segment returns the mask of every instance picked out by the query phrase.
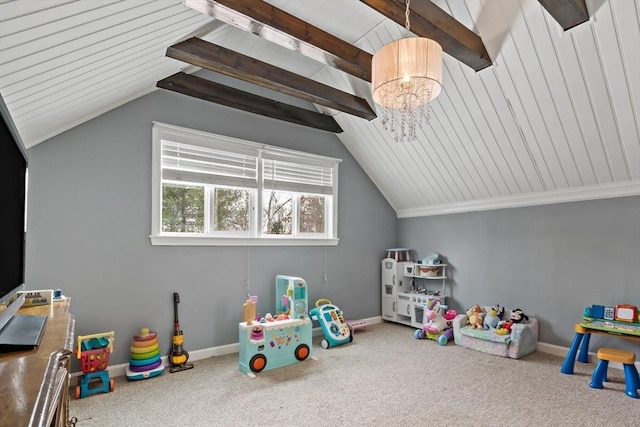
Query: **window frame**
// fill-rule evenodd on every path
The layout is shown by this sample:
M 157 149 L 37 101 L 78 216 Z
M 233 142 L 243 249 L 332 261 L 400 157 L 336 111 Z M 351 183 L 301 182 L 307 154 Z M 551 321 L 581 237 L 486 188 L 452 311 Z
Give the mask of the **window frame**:
M 177 246 L 333 246 L 338 245 L 338 167 L 341 159 L 333 158 L 269 145 L 191 129 L 159 122 L 153 122 L 152 131 L 152 185 L 151 230 L 150 239 L 152 245 Z M 163 232 L 162 227 L 162 196 L 163 192 L 162 167 L 162 140 L 230 151 L 259 152 L 256 183 L 257 187 L 255 204 L 250 213 L 250 221 L 253 228 L 250 235 L 222 232 L 217 235 L 206 234 Z M 308 233 L 302 233 L 297 236 L 285 235 L 262 235 L 262 192 L 271 190 L 263 181 L 263 169 L 262 160 L 275 158 L 288 158 L 301 163 L 321 165 L 332 169 L 331 192 L 323 195 L 331 196 L 330 206 L 325 212 L 325 233 L 320 237 L 314 237 Z M 307 193 L 299 190 L 298 195 Z M 210 199 L 204 203 L 213 203 Z M 223 182 L 219 186 L 226 186 Z

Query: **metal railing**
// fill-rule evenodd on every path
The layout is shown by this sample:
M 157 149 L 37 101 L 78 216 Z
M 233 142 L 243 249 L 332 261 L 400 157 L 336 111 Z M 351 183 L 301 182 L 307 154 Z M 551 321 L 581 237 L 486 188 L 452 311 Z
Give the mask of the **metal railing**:
M 29 427 L 66 427 L 71 425 L 75 425 L 75 419 L 69 419 L 69 411 L 70 361 L 70 357 L 73 353 L 67 349 L 61 349 L 50 354 L 47 366 L 29 422 Z

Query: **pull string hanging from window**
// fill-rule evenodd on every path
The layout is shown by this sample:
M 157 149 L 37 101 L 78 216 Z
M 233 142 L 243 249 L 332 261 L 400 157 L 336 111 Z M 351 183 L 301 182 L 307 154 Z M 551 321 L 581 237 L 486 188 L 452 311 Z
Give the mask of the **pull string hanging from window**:
M 275 173 L 276 163 L 273 159 L 271 162 L 271 192 L 269 197 L 268 210 L 267 214 L 268 218 L 267 224 L 269 228 L 267 231 L 270 235 L 274 229 L 274 216 L 275 218 L 273 203 L 275 204 L 274 200 L 276 199 L 275 192 Z
M 247 270 L 246 275 L 245 286 L 247 294 L 248 299 L 252 296 L 250 286 L 250 245 L 247 245 Z
M 324 271 L 323 278 L 325 285 L 328 284 L 327 267 L 328 267 L 327 248 L 325 245 L 324 250 Z

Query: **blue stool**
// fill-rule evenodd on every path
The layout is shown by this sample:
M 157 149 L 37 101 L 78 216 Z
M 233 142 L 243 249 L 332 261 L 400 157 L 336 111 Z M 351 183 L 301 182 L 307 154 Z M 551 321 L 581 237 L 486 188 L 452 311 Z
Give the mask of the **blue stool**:
M 625 376 L 625 392 L 628 396 L 636 399 L 640 398 L 637 391 L 640 387 L 640 377 L 635 366 L 635 355 L 633 352 L 611 348 L 600 348 L 597 353 L 598 361 L 591 380 L 590 387 L 599 389 L 603 389 L 603 381 L 607 381 L 607 371 L 609 360 L 623 364 Z

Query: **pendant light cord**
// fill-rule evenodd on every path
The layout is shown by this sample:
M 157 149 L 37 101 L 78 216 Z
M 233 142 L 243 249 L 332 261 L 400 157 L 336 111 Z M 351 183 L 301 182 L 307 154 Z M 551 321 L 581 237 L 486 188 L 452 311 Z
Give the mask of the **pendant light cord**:
M 407 31 L 410 31 L 410 25 L 409 18 L 410 8 L 409 10 L 410 4 L 410 0 L 406 0 L 406 7 L 405 16 L 406 20 L 405 23 L 405 27 Z

